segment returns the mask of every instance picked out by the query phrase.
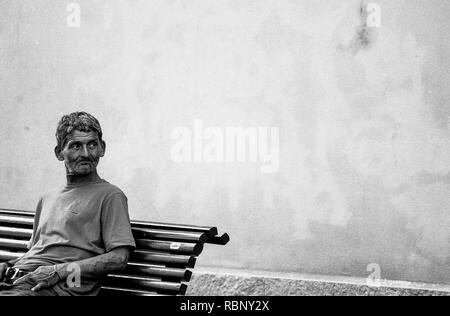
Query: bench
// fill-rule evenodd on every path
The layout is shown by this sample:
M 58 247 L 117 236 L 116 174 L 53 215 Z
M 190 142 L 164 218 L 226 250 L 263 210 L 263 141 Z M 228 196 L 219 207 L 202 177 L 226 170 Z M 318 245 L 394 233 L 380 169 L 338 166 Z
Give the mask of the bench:
M 226 245 L 230 239 L 227 233 L 219 235 L 216 227 L 209 227 L 160 223 L 156 222 L 132 221 L 131 225 L 136 244 L 136 249 L 131 256 L 127 268 L 123 271 L 108 275 L 105 279 L 100 292 L 101 296 L 115 296 L 119 295 L 140 296 L 171 295 L 185 295 L 197 257 L 202 253 L 205 244 Z M 21 257 L 27 250 L 27 243 L 31 237 L 34 221 L 34 213 L 27 211 L 0 209 L 0 263 Z

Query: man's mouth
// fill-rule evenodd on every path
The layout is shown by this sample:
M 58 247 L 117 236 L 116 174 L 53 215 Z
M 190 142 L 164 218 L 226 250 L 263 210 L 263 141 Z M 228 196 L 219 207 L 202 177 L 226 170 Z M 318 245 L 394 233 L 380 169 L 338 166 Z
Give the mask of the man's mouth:
M 89 165 L 93 163 L 89 161 L 81 161 L 83 162 L 79 162 L 78 165 L 82 165 L 87 164 Z

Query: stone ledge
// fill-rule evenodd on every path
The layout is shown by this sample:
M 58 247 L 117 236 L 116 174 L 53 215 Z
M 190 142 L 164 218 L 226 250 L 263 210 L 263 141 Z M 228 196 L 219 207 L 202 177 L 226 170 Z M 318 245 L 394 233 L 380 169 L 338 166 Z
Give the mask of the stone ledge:
M 408 282 L 388 281 L 383 281 L 381 286 L 377 287 L 369 286 L 365 284 L 365 280 L 352 278 L 328 278 L 287 277 L 283 276 L 281 277 L 258 275 L 225 273 L 203 272 L 199 271 L 194 273 L 188 287 L 187 296 L 450 296 L 450 286 L 443 285 L 421 284 Z

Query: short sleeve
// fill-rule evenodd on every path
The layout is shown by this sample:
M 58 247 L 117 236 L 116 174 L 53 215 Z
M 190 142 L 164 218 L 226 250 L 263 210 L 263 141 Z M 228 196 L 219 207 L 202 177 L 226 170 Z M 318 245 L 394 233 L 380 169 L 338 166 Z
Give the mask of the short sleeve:
M 125 246 L 135 248 L 135 242 L 132 234 L 130 220 L 128 210 L 127 198 L 123 193 L 119 192 L 120 193 L 115 193 L 105 199 L 102 209 L 101 219 L 102 225 L 102 237 L 106 252 L 108 252 L 118 247 Z
M 41 198 L 38 203 L 36 209 L 34 217 L 33 231 L 30 239 L 28 243 L 27 244 L 27 249 L 30 250 L 36 242 L 37 232 L 37 228 L 38 230 L 39 223 L 42 207 L 43 202 L 43 198 Z

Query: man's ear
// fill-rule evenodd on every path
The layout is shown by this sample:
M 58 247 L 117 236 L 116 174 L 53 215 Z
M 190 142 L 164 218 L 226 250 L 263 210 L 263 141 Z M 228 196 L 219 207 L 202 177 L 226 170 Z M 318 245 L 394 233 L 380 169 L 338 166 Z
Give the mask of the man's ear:
M 100 156 L 100 157 L 104 157 L 106 150 L 106 142 L 102 141 L 101 140 L 102 150 Z
M 56 146 L 54 150 L 56 158 L 60 161 L 64 161 L 64 158 L 61 153 L 61 148 L 58 146 Z

